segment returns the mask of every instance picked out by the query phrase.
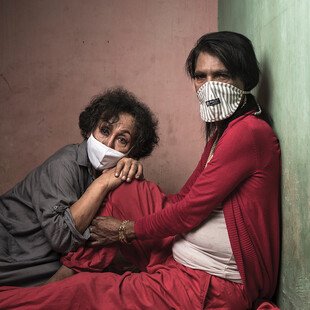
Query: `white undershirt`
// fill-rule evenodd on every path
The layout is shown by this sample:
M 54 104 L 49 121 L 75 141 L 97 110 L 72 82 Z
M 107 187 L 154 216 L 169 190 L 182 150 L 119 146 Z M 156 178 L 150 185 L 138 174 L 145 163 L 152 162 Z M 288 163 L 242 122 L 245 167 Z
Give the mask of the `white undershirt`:
M 188 267 L 195 269 L 203 270 L 213 275 L 235 282 L 242 283 L 241 277 L 237 267 L 236 262 L 231 247 L 224 215 L 222 208 L 214 209 L 209 217 L 200 226 L 188 233 L 179 236 L 174 242 L 172 250 L 174 259 L 178 262 Z M 215 144 L 211 151 L 207 163 L 212 159 Z
M 174 260 L 188 267 L 195 269 L 204 270 L 210 274 L 236 282 L 242 283 L 240 276 L 231 247 L 223 212 L 222 210 L 214 210 L 207 220 L 197 228 L 188 233 L 178 237 L 174 243 L 172 248 Z

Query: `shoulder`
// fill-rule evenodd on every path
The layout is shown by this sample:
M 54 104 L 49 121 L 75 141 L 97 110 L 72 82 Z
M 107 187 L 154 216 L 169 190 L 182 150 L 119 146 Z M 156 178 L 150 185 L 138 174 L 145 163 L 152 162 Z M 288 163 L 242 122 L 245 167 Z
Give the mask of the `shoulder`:
M 78 161 L 79 155 L 79 148 L 80 144 L 71 144 L 63 147 L 57 151 L 52 155 L 39 167 L 38 166 L 37 172 L 46 173 L 56 173 L 60 175 L 65 174 L 69 171 L 73 171 L 78 170 L 80 165 Z
M 231 122 L 226 129 L 220 139 L 218 145 L 218 149 L 221 146 L 222 151 L 232 153 L 240 153 L 245 152 L 249 155 L 251 154 L 257 156 L 264 150 L 270 152 L 276 151 L 279 147 L 279 143 L 277 138 L 273 130 L 269 124 L 263 120 L 258 118 L 252 114 L 248 114 L 239 117 Z
M 87 166 L 88 164 L 87 149 L 87 145 L 86 141 L 85 141 L 80 144 L 70 144 L 63 147 L 57 151 L 46 160 L 44 164 L 55 164 L 59 162 L 70 164 L 77 164 L 83 166 Z
M 41 164 L 28 173 L 25 178 L 16 184 L 11 190 L 14 190 L 15 193 L 26 190 L 26 191 L 31 192 L 34 186 L 36 191 L 40 187 L 50 184 L 56 180 L 70 180 L 74 179 L 84 171 L 87 171 L 87 169 L 81 169 L 78 160 L 79 148 L 81 144 L 71 144 L 63 147 L 57 151 L 53 154 Z
M 46 160 L 49 161 L 53 161 L 62 160 L 66 161 L 75 160 L 77 157 L 77 152 L 79 144 L 70 144 L 63 147 L 58 150 Z
M 234 136 L 242 141 L 246 139 L 253 142 L 258 143 L 265 143 L 271 140 L 277 139 L 275 134 L 273 130 L 269 124 L 265 121 L 251 114 L 249 114 L 240 117 L 232 121 L 228 126 L 224 134 L 230 136 Z
M 243 150 L 252 150 L 256 157 L 259 161 L 268 162 L 271 160 L 280 156 L 280 146 L 279 141 L 271 126 L 265 121 L 251 114 L 249 114 L 240 117 L 230 123 L 223 135 L 223 140 L 226 140 L 227 147 L 239 148 Z

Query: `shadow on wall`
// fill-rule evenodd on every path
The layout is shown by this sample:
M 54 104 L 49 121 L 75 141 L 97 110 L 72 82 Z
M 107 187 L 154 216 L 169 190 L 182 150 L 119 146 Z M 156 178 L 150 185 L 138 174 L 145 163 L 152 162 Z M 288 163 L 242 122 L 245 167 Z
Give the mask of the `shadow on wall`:
M 272 75 L 269 69 L 269 64 L 265 57 L 260 66 L 261 68 L 261 75 L 260 82 L 258 87 L 257 96 L 257 101 L 264 109 L 268 114 L 270 118 L 270 123 L 273 127 L 273 120 L 271 114 L 272 96 L 271 91 L 273 88 Z M 279 302 L 278 298 L 280 289 L 281 264 L 282 260 L 282 251 L 280 251 L 280 262 L 279 266 L 277 286 L 274 295 L 272 299 L 273 302 L 278 304 Z M 280 235 L 281 237 L 280 244 L 282 244 L 282 228 L 283 230 L 282 211 L 280 207 L 280 214 L 279 212 L 280 220 Z M 281 183 L 283 182 L 281 179 Z
M 264 59 L 260 66 L 261 71 L 261 75 L 260 82 L 258 86 L 257 96 L 257 100 L 260 105 L 262 105 L 263 109 L 267 112 L 270 117 L 271 124 L 273 124 L 273 122 L 270 111 L 271 103 L 271 89 L 273 88 L 272 81 L 271 73 L 270 73 L 268 61 L 267 61 L 265 57 Z

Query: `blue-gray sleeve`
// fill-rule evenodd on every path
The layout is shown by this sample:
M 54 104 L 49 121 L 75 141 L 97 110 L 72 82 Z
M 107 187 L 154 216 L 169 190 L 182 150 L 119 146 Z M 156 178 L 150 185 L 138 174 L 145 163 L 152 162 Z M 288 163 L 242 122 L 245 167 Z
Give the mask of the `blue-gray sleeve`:
M 89 233 L 88 229 L 82 234 L 76 230 L 72 216 L 69 207 L 79 199 L 85 190 L 83 185 L 84 177 L 78 164 L 68 160 L 57 160 L 49 162 L 38 169 L 34 175 L 34 179 L 31 183 L 33 196 L 32 197 L 33 206 L 45 235 L 54 250 L 60 253 L 66 253 L 73 250 L 86 241 L 89 237 Z

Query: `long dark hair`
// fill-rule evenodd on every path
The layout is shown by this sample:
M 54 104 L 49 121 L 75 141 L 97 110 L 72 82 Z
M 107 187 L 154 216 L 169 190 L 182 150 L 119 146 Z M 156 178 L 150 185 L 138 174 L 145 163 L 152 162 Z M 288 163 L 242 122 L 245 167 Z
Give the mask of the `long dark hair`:
M 227 31 L 204 34 L 196 43 L 195 47 L 190 51 L 185 64 L 185 68 L 191 79 L 194 79 L 197 60 L 200 53 L 207 53 L 218 58 L 222 62 L 233 78 L 238 78 L 244 83 L 244 90 L 248 91 L 254 88 L 259 82 L 260 71 L 252 43 L 248 38 L 241 34 Z M 232 120 L 250 111 L 258 110 L 258 106 L 255 98 L 251 93 L 246 95 L 246 104 L 240 106 L 237 110 L 231 117 L 216 124 L 214 123 L 206 123 L 206 135 L 207 141 L 216 130 L 220 136 Z M 271 122 L 271 118 L 266 112 L 262 110 L 261 114 L 258 116 L 269 123 Z

